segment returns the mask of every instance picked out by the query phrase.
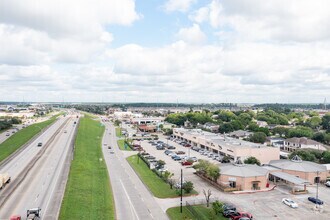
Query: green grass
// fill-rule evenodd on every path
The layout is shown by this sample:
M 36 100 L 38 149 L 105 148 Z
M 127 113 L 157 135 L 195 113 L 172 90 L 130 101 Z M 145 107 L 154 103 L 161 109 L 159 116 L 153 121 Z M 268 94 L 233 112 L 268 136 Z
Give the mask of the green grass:
M 39 133 L 40 133 L 41 129 L 42 129 L 53 123 L 56 119 L 57 115 L 50 118 L 50 119 L 40 123 L 33 124 L 25 128 L 18 131 L 14 134 L 10 136 L 7 140 L 0 144 L 0 162 L 4 160 L 32 138 Z
M 114 219 L 115 217 L 114 203 L 107 168 L 103 156 L 101 146 L 101 142 L 104 131 L 104 126 L 100 126 L 100 122 L 94 120 L 86 115 L 81 120 L 79 125 L 77 137 L 75 143 L 74 159 L 71 164 L 69 178 L 67 184 L 65 193 L 60 212 L 60 219 L 89 219 Z
M 116 136 L 118 137 L 122 137 L 122 135 L 121 128 L 117 127 L 115 128 L 116 132 Z
M 143 160 L 139 159 L 139 164 L 138 161 L 138 155 L 134 155 L 129 157 L 128 156 L 127 160 L 144 183 L 149 189 L 155 197 L 162 198 L 168 198 L 177 197 L 179 196 L 176 189 L 171 189 L 169 185 L 169 184 L 166 183 L 152 171 L 149 168 Z M 198 193 L 194 190 L 193 192 L 189 194 L 185 194 L 185 196 L 194 195 Z
M 118 140 L 117 143 L 120 149 L 121 150 L 128 151 L 132 151 L 132 149 L 131 148 L 127 146 L 126 150 L 124 144 L 125 140 L 121 139 L 122 140 Z
M 202 205 L 195 205 L 197 206 L 193 206 L 194 210 L 199 214 L 199 217 L 196 217 L 190 213 L 186 206 L 183 206 L 182 213 L 180 213 L 180 207 L 175 207 L 167 209 L 166 214 L 167 212 L 167 214 L 171 220 L 183 220 L 187 219 L 196 220 L 207 220 L 211 219 L 218 220 L 226 220 L 229 218 L 226 218 L 221 215 L 216 216 L 213 211 L 212 208 L 207 208 L 206 206 Z

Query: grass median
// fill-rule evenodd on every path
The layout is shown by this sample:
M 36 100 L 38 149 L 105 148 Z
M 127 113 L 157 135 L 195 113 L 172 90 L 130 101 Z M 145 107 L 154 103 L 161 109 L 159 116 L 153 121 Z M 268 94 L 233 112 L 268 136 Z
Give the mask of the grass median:
M 125 149 L 125 140 L 118 140 L 117 143 L 120 149 L 121 150 L 128 151 L 132 151 L 132 150 L 128 145 Z
M 121 128 L 117 127 L 115 128 L 116 134 L 116 136 L 120 138 L 121 136 L 122 138 L 122 133 Z
M 176 189 L 171 189 L 169 185 L 169 184 L 166 183 L 158 176 L 151 170 L 149 168 L 145 162 L 136 155 L 134 155 L 127 158 L 127 160 L 133 168 L 140 178 L 149 189 L 155 197 L 162 198 L 169 198 L 178 197 L 179 195 Z M 184 196 L 194 195 L 198 193 L 194 190 L 193 192 L 189 194 L 185 194 Z
M 56 115 L 43 122 L 33 124 L 25 128 L 18 131 L 10 137 L 7 140 L 0 144 L 0 162 L 4 160 L 27 142 L 36 135 L 41 132 L 41 130 L 45 128 L 51 124 L 55 121 L 58 115 Z
M 196 220 L 207 220 L 211 219 L 218 220 L 226 220 L 229 218 L 226 218 L 221 215 L 215 215 L 213 210 L 211 209 L 213 208 L 207 208 L 206 206 L 202 205 L 196 205 L 191 207 L 198 215 L 199 216 L 194 216 L 189 210 L 186 206 L 183 206 L 182 213 L 180 211 L 180 207 L 175 207 L 167 209 L 166 213 L 171 220 L 183 220 L 187 219 Z
M 100 122 L 95 120 L 88 116 L 86 116 L 81 119 L 75 144 L 74 158 L 71 164 L 69 178 L 67 184 L 66 189 L 61 208 L 59 219 L 109 219 L 114 219 L 115 215 L 114 202 L 107 169 L 103 156 L 101 146 L 101 142 L 104 131 L 104 126 L 101 126 Z

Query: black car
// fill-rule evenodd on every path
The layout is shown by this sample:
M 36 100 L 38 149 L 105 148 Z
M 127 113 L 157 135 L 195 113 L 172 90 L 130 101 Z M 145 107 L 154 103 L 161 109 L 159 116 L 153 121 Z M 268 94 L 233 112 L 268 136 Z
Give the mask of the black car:
M 168 146 L 167 149 L 177 149 L 173 146 Z
M 42 146 L 42 143 L 40 141 L 37 146 L 40 147 Z
M 234 216 L 239 216 L 239 213 L 234 210 L 228 210 L 223 212 L 223 216 L 229 218 L 227 217 Z
M 323 205 L 323 201 L 317 198 L 313 197 L 308 197 L 308 200 L 314 203 L 319 205 Z
M 228 203 L 224 203 L 222 207 L 224 212 L 227 211 L 231 210 L 236 211 L 236 207 L 233 205 Z

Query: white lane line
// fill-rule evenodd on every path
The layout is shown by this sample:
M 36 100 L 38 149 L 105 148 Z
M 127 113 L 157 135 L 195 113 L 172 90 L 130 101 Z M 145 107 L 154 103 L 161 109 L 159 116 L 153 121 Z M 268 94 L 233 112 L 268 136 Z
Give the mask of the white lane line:
M 130 206 L 134 213 L 137 219 L 139 220 L 139 218 L 133 205 L 130 198 L 129 197 L 129 196 L 124 185 L 123 184 L 122 180 L 120 178 L 119 180 L 124 190 L 126 197 L 127 197 L 130 204 Z

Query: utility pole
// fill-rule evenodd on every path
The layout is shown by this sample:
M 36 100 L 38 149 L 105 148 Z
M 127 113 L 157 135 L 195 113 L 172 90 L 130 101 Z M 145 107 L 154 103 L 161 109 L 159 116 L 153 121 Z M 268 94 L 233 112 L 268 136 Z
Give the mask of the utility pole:
M 181 185 L 180 183 L 181 187 L 181 191 L 180 206 L 180 213 L 182 213 L 182 206 L 183 192 L 183 172 L 181 168 Z
M 316 199 L 318 199 L 318 195 L 319 187 L 318 188 L 319 184 L 319 171 L 317 171 L 317 179 L 316 177 L 317 182 L 317 186 L 316 195 Z

